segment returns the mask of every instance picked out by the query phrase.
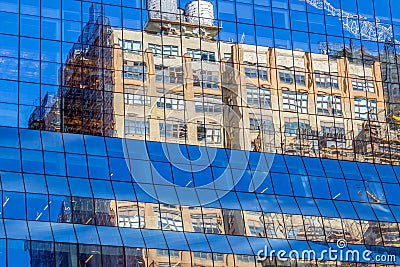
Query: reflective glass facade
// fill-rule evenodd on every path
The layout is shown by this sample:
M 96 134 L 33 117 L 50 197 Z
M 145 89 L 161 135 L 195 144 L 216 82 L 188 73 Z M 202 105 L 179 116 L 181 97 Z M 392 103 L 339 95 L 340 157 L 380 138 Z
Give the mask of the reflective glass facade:
M 400 77 L 400 10 L 397 0 L 141 0 L 0 0 L 0 171 L 2 202 L 0 225 L 0 266 L 340 266 L 382 266 L 400 264 Z M 337 248 L 343 240 L 346 244 L 344 250 L 351 253 L 371 251 L 371 259 L 334 259 L 321 252 Z M 323 255 L 286 260 L 279 257 L 261 258 L 259 251 L 312 251 Z

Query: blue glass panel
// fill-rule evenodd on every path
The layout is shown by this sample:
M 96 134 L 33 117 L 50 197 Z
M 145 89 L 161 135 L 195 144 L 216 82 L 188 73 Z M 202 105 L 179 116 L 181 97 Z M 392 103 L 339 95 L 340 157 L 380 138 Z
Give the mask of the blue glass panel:
M 224 191 L 217 190 L 217 193 L 220 197 L 220 201 L 222 208 L 229 209 L 236 209 L 240 210 L 241 208 L 240 204 L 235 192 L 232 191 L 227 193 Z
M 130 160 L 130 168 L 132 171 L 133 180 L 138 183 L 152 183 L 153 179 L 151 170 L 151 166 L 152 162 L 148 161 L 134 160 Z
M 332 199 L 339 200 L 348 200 L 350 199 L 349 194 L 347 189 L 347 185 L 345 180 L 337 179 L 333 178 L 329 178 L 328 181 L 331 193 L 331 195 Z
M 318 158 L 303 157 L 303 159 L 308 175 L 313 176 L 325 176 L 324 170 L 321 163 L 320 159 Z
M 256 255 L 260 252 L 261 257 L 262 256 L 265 256 L 265 253 L 267 253 L 266 256 L 268 256 L 268 254 L 272 249 L 268 241 L 269 240 L 265 238 L 247 237 L 248 240 L 253 251 L 254 251 Z M 261 250 L 262 252 L 259 251 Z
M 43 131 L 42 133 L 41 131 L 42 137 L 43 149 L 49 151 L 64 152 L 63 142 L 62 139 L 62 135 L 59 133 L 53 132 L 49 132 Z
M 50 152 L 46 152 L 45 150 L 44 154 L 45 166 L 45 170 L 46 174 L 53 175 L 66 176 L 65 162 L 64 153 Z
M 153 182 L 156 184 L 172 184 L 173 182 L 172 176 L 171 167 L 170 163 L 160 162 L 151 162 L 151 173 L 153 178 Z M 143 170 L 147 172 L 148 172 L 149 168 L 147 168 Z M 131 165 L 132 169 L 135 167 Z M 135 178 L 138 176 L 134 176 Z M 143 181 L 141 182 L 145 182 L 147 181 Z
M 366 193 L 368 197 L 370 203 L 385 203 L 387 202 L 384 191 L 383 190 L 382 183 L 374 182 L 365 182 Z
M 122 246 L 122 241 L 117 227 L 97 226 L 97 230 L 99 235 L 101 244 L 103 245 L 118 246 Z
M 264 194 L 274 194 L 274 193 L 271 176 L 269 172 L 256 171 L 252 173 L 252 174 L 250 186 L 247 191 L 253 192 L 254 191 Z M 247 170 L 244 174 L 244 177 L 247 178 Z
M 30 235 L 32 240 L 49 241 L 53 241 L 53 236 L 52 231 L 50 227 L 50 223 L 48 222 L 43 222 L 29 221 L 28 224 Z
M 293 197 L 281 196 L 277 196 L 277 199 L 279 204 L 281 208 L 283 213 L 294 214 L 301 214 L 297 204 L 294 198 Z
M 246 169 L 248 164 L 249 152 L 247 151 L 235 150 L 231 150 L 230 153 L 229 164 L 231 168 L 236 169 Z M 224 163 L 220 165 L 222 166 L 220 167 L 224 167 L 228 165 Z M 227 151 L 226 149 L 227 153 L 229 153 L 228 149 Z
M 165 239 L 163 235 L 162 231 L 158 230 L 149 230 L 143 229 L 142 232 L 143 237 L 146 245 L 146 247 L 156 248 L 163 249 L 168 249 Z
M 6 240 L 4 239 L 0 239 L 0 267 L 5 267 L 7 266 L 7 262 L 6 257 L 7 257 L 6 248 Z
M 115 138 L 105 138 L 107 148 L 108 156 L 112 157 L 116 157 L 125 158 L 124 151 L 124 147 L 123 149 L 124 144 L 123 139 Z
M 30 251 L 29 249 L 31 245 L 24 240 L 14 240 L 8 239 L 7 242 L 7 250 L 8 266 L 31 266 Z
M 91 179 L 92 178 L 105 179 L 110 179 L 108 165 L 108 159 L 105 157 L 92 156 L 88 156 L 89 175 Z
M 77 242 L 73 226 L 72 224 L 62 223 L 52 223 L 51 225 L 54 237 L 55 242 L 60 242 L 75 243 Z
M 314 196 L 316 198 L 329 198 L 330 194 L 328 193 L 330 193 L 327 179 L 324 177 L 310 177 L 311 188 Z
M 25 191 L 24 185 L 22 177 L 22 174 L 18 173 L 5 172 L 1 172 L 0 179 L 1 177 L 2 186 L 4 190 L 12 191 L 16 191 L 23 192 Z
M 72 221 L 72 206 L 71 197 L 50 195 L 49 197 L 50 205 L 50 221 L 53 222 L 60 222 L 71 223 Z
M 275 212 L 280 213 L 281 211 L 276 198 L 275 195 L 269 195 L 257 194 L 257 197 L 259 201 L 261 207 L 264 212 Z
M 3 192 L 3 214 L 4 218 L 19 219 L 26 219 L 26 215 L 25 196 L 23 193 L 9 192 L 4 191 L 6 192 Z
M 119 158 L 111 158 L 110 156 L 109 160 L 110 168 L 110 175 L 112 180 L 121 181 L 131 181 L 131 174 L 129 168 L 125 159 Z
M 131 247 L 136 247 L 140 248 L 145 247 L 144 241 L 141 233 L 140 229 L 126 228 L 119 228 L 120 232 L 124 246 Z
M 189 165 L 180 165 L 177 167 L 173 165 L 172 166 L 172 171 L 174 184 L 187 187 L 192 187 L 194 186 L 193 181 L 191 170 L 191 166 Z
M 270 163 L 272 163 L 274 155 L 275 154 L 270 154 L 255 152 L 250 152 L 248 156 L 249 156 L 249 166 L 251 170 L 256 171 L 254 170 L 263 171 L 268 171 L 270 167 Z
M 107 153 L 105 145 L 105 139 L 102 137 L 86 135 L 84 136 L 87 154 L 92 155 L 107 156 Z
M 227 168 L 211 167 L 213 175 L 215 189 L 222 190 L 232 190 L 234 187 L 234 182 L 232 178 L 232 174 L 231 170 L 235 170 L 233 169 Z M 244 172 L 243 170 L 240 171 Z
M 400 166 L 392 166 L 393 169 L 397 177 L 397 180 L 400 181 Z
M 338 201 L 334 201 L 334 203 L 338 211 L 341 218 L 347 218 L 354 219 L 358 219 L 358 217 L 351 203 L 352 202 Z
M 204 206 L 208 207 L 221 208 L 221 206 L 218 200 L 219 198 L 215 190 L 203 189 L 201 189 L 197 188 L 196 191 L 201 205 Z
M 237 195 L 240 201 L 241 206 L 243 210 L 256 211 L 262 211 L 262 210 L 257 199 L 255 194 L 253 193 L 245 193 L 237 192 Z
M 132 159 L 149 160 L 149 156 L 147 152 L 146 142 L 141 140 L 127 139 L 124 140 L 127 150 L 130 159 L 131 158 Z
M 86 153 L 84 144 L 83 135 L 78 134 L 74 134 L 64 133 L 63 135 L 65 150 L 66 153 L 73 153 L 80 154 L 84 154 Z
M 277 253 L 280 250 L 286 251 L 286 254 L 287 256 L 291 249 L 287 240 L 281 239 L 268 238 L 269 242 L 272 249 L 276 251 L 275 253 Z
M 390 208 L 397 222 L 400 223 L 400 206 L 390 206 Z
M 400 185 L 398 184 L 389 184 L 383 183 L 384 190 L 386 195 L 386 197 L 388 204 L 391 204 L 400 205 L 400 193 L 399 195 L 400 189 Z
M 91 179 L 90 182 L 92 187 L 94 198 L 114 199 L 115 198 L 111 184 L 111 182 L 110 181 L 98 180 Z
M 316 205 L 317 205 L 322 216 L 329 217 L 339 217 L 339 215 L 334 204 L 332 200 L 315 199 Z
M 19 143 L 18 128 L 0 127 L 0 137 L 1 135 L 0 142 L 0 146 L 9 147 L 19 148 Z M 1 85 L 1 80 L 0 82 L 0 87 Z
M 179 201 L 181 204 L 182 205 L 196 206 L 200 206 L 200 202 L 197 196 L 197 192 L 192 192 L 194 191 L 190 188 L 189 188 L 178 187 L 174 189 L 176 190 Z
M 227 236 L 232 249 L 233 253 L 238 254 L 250 255 L 254 255 L 255 254 L 251 248 L 249 243 L 246 237 L 242 236 Z
M 348 186 L 351 199 L 351 200 L 356 201 L 360 201 L 367 202 L 368 200 L 368 198 L 364 184 L 362 181 L 348 180 L 347 179 L 347 184 Z
M 200 171 L 196 172 L 193 173 L 194 183 L 196 187 L 204 186 L 208 188 L 214 188 L 213 183 L 213 178 L 210 166 Z
M 310 246 L 309 246 L 308 242 L 306 242 L 302 240 L 288 240 L 289 246 L 290 244 L 291 250 L 292 250 L 296 251 L 300 253 L 300 258 L 301 256 L 301 252 L 303 252 L 305 250 L 310 250 Z
M 158 202 L 158 201 L 155 197 L 157 196 L 155 192 L 154 186 L 151 184 L 141 184 L 140 186 L 136 184 L 134 184 L 134 188 L 138 201 L 143 202 L 159 203 Z M 145 188 L 145 192 L 144 190 Z
M 77 238 L 79 243 L 86 244 L 100 244 L 99 238 L 96 229 L 96 227 L 91 225 L 84 225 L 76 224 L 74 225 Z
M 189 155 L 187 150 L 186 145 L 182 145 L 167 143 L 166 143 L 163 145 L 167 147 L 168 155 L 169 163 L 170 161 L 173 165 L 176 164 L 188 164 L 190 163 L 189 159 Z
M 0 220 L 0 238 L 3 239 L 1 238 L 6 238 L 5 227 L 4 222 L 1 218 Z
M 270 170 L 271 172 L 284 173 L 288 173 L 288 172 L 285 161 L 284 160 L 283 155 L 279 154 L 276 154 L 273 159 L 272 163 Z
M 228 159 L 226 150 L 224 149 L 215 148 L 211 147 L 207 147 L 208 159 L 209 157 L 212 166 L 225 167 L 229 166 L 228 165 Z
M 362 220 L 372 220 L 376 221 L 377 219 L 369 203 L 363 203 L 353 202 L 354 207 L 357 213 L 359 218 Z
M 87 167 L 86 156 L 85 155 L 71 154 L 66 154 L 66 160 L 68 176 L 79 177 L 83 177 L 87 178 L 88 176 L 88 171 Z
M 24 180 L 25 184 L 26 192 L 34 193 L 38 193 L 47 194 L 47 188 L 45 179 L 43 175 L 25 174 L 24 175 Z
M 311 198 L 301 198 L 297 197 L 296 199 L 299 206 L 300 210 L 303 215 L 317 216 L 321 216 L 315 203 L 313 199 Z
M 312 197 L 312 195 L 309 178 L 308 176 L 294 175 L 292 175 L 290 176 L 293 188 L 294 194 L 296 196 L 308 197 Z
M 4 222 L 6 233 L 8 238 L 13 239 L 18 239 L 29 240 L 30 238 L 28 231 L 27 223 L 26 221 L 16 220 L 9 220 L 5 219 Z
M 340 161 L 340 164 L 342 168 L 345 178 L 349 179 L 353 179 L 360 180 L 362 179 L 356 162 L 346 161 Z
M 226 238 L 226 236 L 222 235 L 211 234 L 207 234 L 206 236 L 208 240 L 208 242 L 211 248 L 211 251 L 215 253 L 232 253 L 232 251 L 228 242 Z
M 393 169 L 391 165 L 376 164 L 375 166 L 382 181 L 382 182 L 393 183 L 397 183 L 398 181 L 396 178 L 396 176 Z
M 192 164 L 200 166 L 209 166 L 210 164 L 210 160 L 208 156 L 207 149 L 206 147 L 202 146 L 192 146 L 188 145 L 187 147 L 189 156 L 189 158 Z
M 284 158 L 286 162 L 286 165 L 288 169 L 290 174 L 296 174 L 307 175 L 303 162 L 301 157 L 297 156 L 292 156 L 284 155 Z
M 389 206 L 380 204 L 371 204 L 371 206 L 375 213 L 379 221 L 384 222 L 394 222 L 396 221 L 394 217 L 389 208 Z
M 167 158 L 168 152 L 165 145 L 162 144 L 164 143 L 156 142 L 146 142 L 147 146 L 147 148 L 150 160 L 152 161 L 156 161 L 169 162 Z
M 275 193 L 279 195 L 293 195 L 292 187 L 290 182 L 289 175 L 287 174 L 272 173 L 271 175 Z
M 68 178 L 69 181 L 71 193 L 72 196 L 89 197 L 93 197 L 91 188 L 89 182 L 89 180 L 76 178 Z
M 113 181 L 112 184 L 114 191 L 115 196 L 117 200 L 136 201 L 136 196 L 133 189 L 132 183 L 120 182 Z
M 70 195 L 70 192 L 67 178 L 66 177 L 54 176 L 46 176 L 47 184 L 49 193 L 51 194 L 64 195 Z
M 160 203 L 161 201 L 167 204 L 179 204 L 179 201 L 174 186 L 166 186 L 160 185 L 155 187 L 156 193 L 158 197 L 159 195 Z
M 252 182 L 250 170 L 243 170 L 235 169 L 231 169 L 230 174 L 231 172 L 233 184 L 236 184 L 236 190 L 241 191 L 247 192 L 253 188 L 254 188 Z
M 34 194 L 26 194 L 27 206 L 27 218 L 28 220 L 37 221 L 49 221 L 49 202 L 48 195 Z
M 44 173 L 44 168 L 42 151 L 30 150 L 22 150 L 22 167 L 24 172 L 26 172 L 42 174 Z
M 211 250 L 209 246 L 205 235 L 200 233 L 197 233 L 185 232 L 186 239 L 188 243 L 189 247 L 191 251 L 196 251 L 211 252 Z
M 41 140 L 40 135 L 40 131 L 35 130 L 21 129 L 19 130 L 21 145 L 21 147 L 26 149 L 30 149 L 41 150 L 42 148 Z
M 188 245 L 185 236 L 183 232 L 168 231 L 164 231 L 164 233 L 165 239 L 169 248 L 169 249 L 176 250 L 189 250 L 189 246 Z
M 19 149 L 9 148 L 1 148 L 0 146 L 0 170 L 21 172 L 21 168 L 20 153 Z
M 380 179 L 374 165 L 375 164 L 357 162 L 359 163 L 357 163 L 361 172 L 363 179 L 369 181 L 375 181 L 379 182 L 380 180 Z
M 18 35 L 18 24 L 19 26 L 18 19 L 18 14 L 14 14 L 10 13 L 0 12 L 0 17 L 1 21 L 4 21 L 4 25 L 0 28 L 0 31 L 1 33 Z

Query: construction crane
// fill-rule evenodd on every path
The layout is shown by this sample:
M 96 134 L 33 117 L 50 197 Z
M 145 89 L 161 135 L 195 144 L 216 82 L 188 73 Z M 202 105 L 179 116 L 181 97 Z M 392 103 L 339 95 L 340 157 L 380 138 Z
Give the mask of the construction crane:
M 326 0 L 305 0 L 307 3 L 315 8 L 322 10 L 323 9 L 329 15 L 334 17 L 338 17 L 342 22 L 344 29 L 352 34 L 365 40 L 389 43 L 400 44 L 400 41 L 394 39 L 392 26 L 387 26 L 383 25 L 379 19 L 375 17 L 375 21 L 368 21 L 366 17 L 358 14 L 347 12 L 335 7 L 330 3 Z

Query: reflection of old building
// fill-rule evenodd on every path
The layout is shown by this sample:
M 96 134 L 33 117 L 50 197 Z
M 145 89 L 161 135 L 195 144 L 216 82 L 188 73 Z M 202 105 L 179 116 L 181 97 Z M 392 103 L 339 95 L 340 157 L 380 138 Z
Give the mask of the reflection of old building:
M 96 25 L 105 25 L 106 19 L 97 13 L 98 19 L 88 23 L 81 39 L 94 42 L 79 51 L 75 45 L 65 66 L 61 72 L 64 80 L 63 97 L 52 107 L 53 111 L 41 112 L 43 106 L 32 114 L 31 128 L 56 129 L 72 132 L 92 132 L 96 134 L 157 141 L 184 142 L 191 144 L 256 150 L 350 159 L 368 160 L 370 139 L 364 138 L 366 120 L 384 123 L 386 120 L 381 72 L 382 64 L 365 55 L 365 60 L 356 60 L 350 53 L 328 55 L 216 41 L 212 38 L 221 29 L 212 25 L 203 25 L 204 36 L 195 32 L 196 25 L 187 20 L 185 27 L 174 27 L 174 22 L 166 28 L 158 27 L 161 19 L 156 16 L 150 19 L 144 32 Z M 48 121 L 54 121 L 58 111 L 61 115 L 60 128 Z M 97 64 L 113 70 L 99 73 Z M 84 62 L 84 67 L 74 68 L 78 62 Z M 95 62 L 97 58 L 110 58 L 102 62 Z M 103 28 L 104 35 L 93 34 Z M 92 44 L 100 44 L 104 47 L 99 50 Z M 354 139 L 366 141 L 353 143 Z

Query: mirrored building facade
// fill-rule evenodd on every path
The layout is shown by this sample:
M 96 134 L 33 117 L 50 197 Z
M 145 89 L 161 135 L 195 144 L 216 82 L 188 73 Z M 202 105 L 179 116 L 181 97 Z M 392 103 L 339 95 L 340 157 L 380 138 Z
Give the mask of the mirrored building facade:
M 0 266 L 198 266 L 373 266 L 380 267 L 400 264 L 400 68 L 400 13 L 397 0 L 92 0 L 0 0 L 0 161 L 0 173 L 2 201 L 0 224 Z M 333 250 L 343 253 L 335 258 L 324 252 Z

